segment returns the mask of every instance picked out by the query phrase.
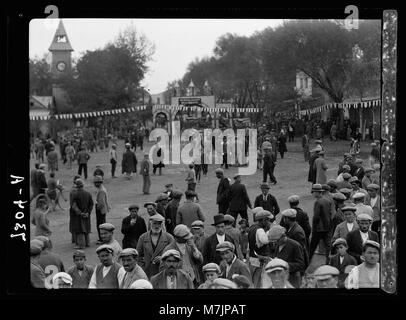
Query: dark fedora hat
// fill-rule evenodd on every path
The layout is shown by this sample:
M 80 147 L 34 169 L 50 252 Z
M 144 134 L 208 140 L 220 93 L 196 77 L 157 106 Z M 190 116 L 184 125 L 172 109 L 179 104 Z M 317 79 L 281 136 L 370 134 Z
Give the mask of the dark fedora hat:
M 226 221 L 223 214 L 217 214 L 219 215 L 215 215 L 214 218 L 214 223 L 211 225 L 215 226 L 222 223 L 225 223 Z

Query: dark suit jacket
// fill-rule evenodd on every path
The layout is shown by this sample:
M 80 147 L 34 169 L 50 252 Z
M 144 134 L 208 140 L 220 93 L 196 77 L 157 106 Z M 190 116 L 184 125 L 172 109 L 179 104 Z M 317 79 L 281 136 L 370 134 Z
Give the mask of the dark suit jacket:
M 122 232 L 124 236 L 122 241 L 123 247 L 123 249 L 128 248 L 136 248 L 139 238 L 143 233 L 147 232 L 147 229 L 146 224 L 144 219 L 139 216 L 137 218 L 136 222 L 132 227 L 130 223 L 131 219 L 131 216 L 129 215 L 122 220 L 122 225 L 121 232 Z
M 223 205 L 227 206 L 229 202 L 229 198 L 230 186 L 228 178 L 222 177 L 224 178 L 221 178 L 218 186 L 217 193 L 216 204 Z
M 304 262 L 303 251 L 301 245 L 296 241 L 288 238 L 285 245 L 281 251 L 277 248 L 274 256 L 285 261 L 289 263 L 289 272 L 290 274 L 304 271 L 305 267 Z
M 303 255 L 305 266 L 306 267 L 308 266 L 309 262 L 309 257 L 307 248 L 307 241 L 306 236 L 303 229 L 302 228 L 296 221 L 295 223 L 291 229 L 286 232 L 286 234 L 289 238 L 294 240 L 298 242 L 302 247 L 303 251 Z
M 226 274 L 227 263 L 223 260 L 221 264 L 220 263 L 221 272 L 220 278 L 225 278 L 231 280 L 233 275 L 236 274 L 242 275 L 248 278 L 252 285 L 252 279 L 250 271 L 248 266 L 244 262 L 237 258 L 236 259 L 232 264 L 227 277 Z
M 354 175 L 357 176 L 358 180 L 361 181 L 362 181 L 363 178 L 365 174 L 363 167 L 361 167 L 356 170 Z
M 308 214 L 298 207 L 291 207 L 297 211 L 296 220 L 297 223 L 301 226 L 305 233 L 307 240 L 308 243 L 311 232 L 311 226 L 310 226 Z
M 261 195 L 257 196 L 254 203 L 254 207 L 261 207 L 265 210 L 270 211 L 275 217 L 280 211 L 276 198 L 273 195 L 269 194 L 267 194 L 267 196 L 266 201 L 264 201 L 262 193 Z
M 357 260 L 357 264 L 361 264 L 362 262 L 360 258 L 362 254 L 362 250 L 363 244 L 360 232 L 360 230 L 353 230 L 347 234 L 347 239 L 346 237 L 348 248 L 348 254 L 352 256 Z M 368 239 L 374 241 L 379 242 L 378 234 L 376 232 L 372 231 L 368 231 Z
M 192 281 L 189 275 L 187 274 L 182 270 L 177 270 L 177 289 L 194 289 L 194 286 Z M 167 281 L 166 277 L 165 270 L 164 270 L 153 276 L 149 279 L 154 289 L 167 289 Z
M 244 185 L 240 183 L 233 183 L 230 187 L 230 205 L 229 207 L 230 211 L 235 212 L 248 209 L 247 208 L 247 206 L 252 209 L 252 206 L 249 198 L 247 192 L 245 185 Z
M 222 260 L 220 254 L 217 250 L 216 252 L 216 247 L 218 243 L 218 239 L 217 238 L 216 233 L 206 239 L 203 246 L 203 265 L 207 264 L 208 263 L 213 262 L 219 265 Z M 234 241 L 232 237 L 226 234 L 225 235 L 225 241 L 229 241 L 235 245 Z
M 334 267 L 337 268 L 340 272 L 339 277 L 339 281 L 338 286 L 340 287 L 344 287 L 344 283 L 347 276 L 345 272 L 345 268 L 350 265 L 358 265 L 357 260 L 352 256 L 347 253 L 344 257 L 343 263 L 340 263 L 340 258 L 339 254 L 337 254 L 330 259 L 329 265 Z
M 313 226 L 312 231 L 315 232 L 326 232 L 330 231 L 331 223 L 331 205 L 329 201 L 325 198 L 324 197 L 317 199 L 314 204 Z

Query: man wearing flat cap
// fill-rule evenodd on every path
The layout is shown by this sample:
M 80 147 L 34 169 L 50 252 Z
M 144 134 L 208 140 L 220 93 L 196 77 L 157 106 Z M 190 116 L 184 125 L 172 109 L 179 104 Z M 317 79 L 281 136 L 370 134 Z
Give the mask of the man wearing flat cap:
M 327 184 L 330 188 L 330 193 L 332 194 L 337 192 L 337 184 L 336 180 L 332 179 L 331 179 L 327 181 Z
M 342 170 L 338 175 L 336 179 L 336 181 L 337 183 L 342 182 L 344 181 L 343 176 L 344 173 L 350 173 L 351 169 L 351 168 L 347 163 L 342 166 Z M 337 188 L 339 189 L 338 186 Z
M 362 180 L 362 188 L 366 190 L 367 190 L 369 184 L 379 184 L 379 182 L 374 176 L 375 171 L 373 168 L 369 167 L 364 169 L 365 173 L 365 174 Z
M 96 190 L 95 203 L 96 219 L 96 223 L 99 239 L 97 243 L 102 244 L 103 243 L 100 236 L 100 232 L 99 225 L 100 225 L 106 222 L 106 216 L 109 211 L 110 207 L 109 208 L 108 200 L 107 191 L 103 185 L 103 179 L 101 176 L 97 175 L 95 176 L 94 177 L 94 182 L 93 180 Z
M 115 226 L 110 223 L 104 223 L 99 226 L 100 229 L 101 239 L 104 245 L 105 244 L 110 246 L 114 249 L 113 250 L 114 261 L 117 261 L 120 253 L 122 249 L 120 245 L 116 239 L 114 239 L 114 234 Z
M 143 178 L 143 194 L 150 194 L 150 188 L 151 184 L 150 175 L 150 167 L 149 154 L 145 152 L 143 160 L 141 161 L 140 168 L 140 172 Z
M 43 244 L 40 240 L 36 239 L 30 241 L 30 273 L 31 285 L 35 288 L 45 288 L 45 286 L 46 276 L 43 268 L 39 265 L 38 261 L 40 257 L 43 248 Z
M 371 288 L 380 288 L 380 265 L 379 261 L 380 253 L 380 244 L 374 241 L 368 240 L 363 244 L 362 254 L 363 258 L 363 263 L 360 264 L 352 269 L 349 274 L 346 283 L 346 289 Z
M 173 183 L 169 183 L 165 184 L 165 191 L 162 192 L 168 195 L 168 202 L 170 202 L 173 198 L 173 191 L 174 193 L 173 187 Z
M 273 195 L 269 193 L 270 188 L 268 184 L 263 182 L 260 186 L 262 194 L 258 195 L 255 200 L 254 203 L 254 207 L 261 207 L 265 210 L 270 211 L 275 217 L 280 211 L 280 209 L 278 203 L 276 199 Z
M 332 257 L 329 262 L 329 265 L 334 267 L 339 270 L 338 285 L 339 288 L 345 288 L 345 280 L 348 275 L 348 272 L 346 272 L 348 266 L 353 266 L 357 265 L 356 259 L 347 253 L 348 247 L 347 243 L 345 238 L 338 238 L 333 242 L 333 247 L 338 253 Z
M 148 280 L 148 278 L 142 268 L 137 264 L 138 258 L 138 253 L 136 249 L 132 248 L 126 248 L 120 253 L 119 258 L 121 259 L 122 269 L 119 273 L 125 274 L 120 277 L 119 288 L 122 289 L 129 289 L 133 283 L 137 280 L 141 279 Z
M 64 272 L 57 272 L 52 278 L 52 288 L 55 289 L 65 289 L 72 288 L 72 277 L 68 274 Z
M 366 214 L 361 214 L 357 217 L 357 221 L 359 228 L 358 230 L 354 230 L 348 233 L 346 238 L 348 246 L 348 253 L 357 259 L 358 264 L 362 263 L 361 257 L 363 248 L 363 244 L 368 240 L 379 242 L 379 238 L 377 233 L 369 229 L 372 223 L 372 219 L 370 215 Z
M 165 213 L 166 207 L 168 203 L 168 195 L 165 193 L 161 193 L 157 196 L 156 203 L 156 212 L 161 215 L 165 218 Z
M 149 278 L 159 272 L 159 266 L 161 262 L 161 258 L 164 248 L 171 243 L 174 239 L 171 234 L 170 234 L 163 229 L 165 218 L 158 214 L 154 214 L 156 215 L 150 217 L 150 229 L 145 233 L 141 235 L 138 241 L 137 246 L 137 250 L 139 254 L 139 264 L 143 269 Z
M 180 202 L 183 195 L 181 191 L 173 190 L 175 191 L 171 191 L 171 195 L 172 199 L 171 199 L 166 207 L 165 211 L 165 215 L 166 221 L 165 220 L 166 231 L 171 234 L 173 235 L 173 231 L 176 225 L 176 217 Z
M 94 204 L 91 194 L 87 191 L 83 189 L 84 184 L 82 179 L 77 179 L 75 184 L 77 189 L 71 195 L 71 204 L 70 213 L 71 225 L 70 225 L 72 232 L 75 234 L 74 238 L 76 242 L 75 249 L 81 250 L 90 245 L 89 236 L 90 231 L 91 233 L 91 226 L 90 215 L 93 208 Z
M 286 236 L 286 229 L 278 225 L 274 225 L 269 231 L 268 236 L 270 244 L 271 250 L 271 257 L 274 258 L 276 257 L 285 261 L 289 264 L 289 281 L 295 288 L 299 288 L 301 284 L 301 274 L 304 273 L 305 269 L 304 255 L 302 247 L 297 241 L 291 239 Z
M 130 248 L 136 248 L 139 238 L 143 233 L 147 232 L 147 228 L 146 225 L 145 220 L 138 215 L 139 206 L 135 204 L 130 205 L 128 209 L 130 214 L 122 220 L 122 226 L 121 231 L 124 236 L 122 241 L 123 249 Z
M 315 160 L 320 156 L 318 155 L 321 150 L 321 148 L 317 148 L 319 149 L 313 149 L 309 152 L 311 152 L 311 155 L 309 159 L 309 167 L 308 178 L 308 182 L 310 182 L 313 184 L 317 183 L 316 182 L 316 171 L 314 168 L 314 164 Z
M 294 209 L 287 209 L 281 212 L 282 218 L 279 225 L 283 226 L 287 231 L 286 232 L 287 237 L 296 241 L 302 246 L 305 268 L 309 265 L 309 256 L 307 243 L 306 238 L 304 231 L 301 227 L 296 220 L 297 211 Z
M 203 253 L 205 239 L 206 240 L 208 237 L 204 230 L 204 224 L 205 223 L 200 220 L 195 220 L 191 225 L 191 231 L 193 235 L 193 240 L 197 247 L 200 252 Z
M 180 265 L 182 261 L 181 255 L 179 251 L 171 249 L 164 252 L 162 256 L 163 265 L 165 269 L 150 278 L 150 281 L 154 289 L 194 289 L 194 285 L 192 280 L 188 274 L 184 270 L 180 269 Z
M 81 289 L 88 288 L 90 281 L 94 271 L 93 267 L 85 264 L 86 260 L 86 256 L 84 251 L 80 250 L 76 250 L 73 254 L 73 261 L 75 265 L 70 268 L 67 272 L 72 278 L 72 288 L 77 288 Z
M 358 230 L 358 224 L 356 221 L 356 214 L 355 216 L 356 209 L 354 206 L 342 205 L 339 209 L 343 216 L 343 221 L 336 226 L 332 239 L 332 242 L 336 241 L 339 237 L 340 238 L 346 239 L 348 233 L 354 230 Z M 344 197 L 341 193 L 340 195 Z
M 339 182 L 337 182 L 337 188 L 338 190 L 346 188 L 352 190 L 352 186 L 350 182 L 349 181 L 350 178 L 352 177 L 350 173 L 346 172 L 344 172 L 343 174 L 342 172 L 342 177 L 343 181 Z
M 290 208 L 296 210 L 296 221 L 302 228 L 305 233 L 306 237 L 306 241 L 308 250 L 309 250 L 310 238 L 311 230 L 311 226 L 310 226 L 308 214 L 299 207 L 299 203 L 300 199 L 298 195 L 293 195 L 288 197 L 288 200 Z
M 263 183 L 267 183 L 267 179 L 269 174 L 270 182 L 273 183 L 274 185 L 278 182 L 277 181 L 274 175 L 274 171 L 276 163 L 276 159 L 275 155 L 270 148 L 266 148 L 265 150 L 264 148 L 263 163 Z
M 218 205 L 218 213 L 226 214 L 229 206 L 230 186 L 229 179 L 224 176 L 224 170 L 218 167 L 215 171 L 216 176 L 220 181 L 217 190 L 216 204 Z
M 356 216 L 363 213 L 369 214 L 372 218 L 374 214 L 372 207 L 364 204 L 365 198 L 366 197 L 364 193 L 360 192 L 356 192 L 358 193 L 353 194 L 352 198 L 354 202 L 356 209 L 356 213 L 355 211 Z
M 294 289 L 294 287 L 290 284 L 288 280 L 289 276 L 289 264 L 284 260 L 277 258 L 270 260 L 265 267 L 265 271 L 269 279 L 264 285 L 264 288 L 281 289 Z
M 202 267 L 202 270 L 204 277 L 205 282 L 201 284 L 198 288 L 199 289 L 209 289 L 210 285 L 212 285 L 213 281 L 218 278 L 221 273 L 220 267 L 217 264 L 213 263 L 208 263 Z
M 174 237 L 175 241 L 166 246 L 163 251 L 164 253 L 170 249 L 177 250 L 180 254 L 181 260 L 179 268 L 189 275 L 196 288 L 203 282 L 203 278 L 201 278 L 200 269 L 203 262 L 203 256 L 197 247 L 193 240 L 193 235 L 187 226 L 182 224 L 180 224 L 175 227 L 174 232 Z M 160 270 L 164 269 L 164 264 L 165 263 L 161 262 Z
M 380 197 L 378 193 L 380 189 L 379 185 L 375 184 L 368 184 L 367 189 L 368 195 L 366 203 L 367 205 L 371 206 L 371 207 L 373 211 L 373 221 L 371 226 L 371 230 L 377 232 L 378 236 L 380 235 L 381 225 L 381 203 Z
M 224 214 L 225 222 L 225 233 L 229 235 L 233 238 L 236 250 L 237 256 L 238 258 L 242 260 L 244 259 L 241 248 L 240 239 L 240 231 L 236 228 L 234 227 L 235 223 L 235 221 L 234 217 L 228 214 L 226 214 L 225 216 Z
M 365 195 L 364 200 L 366 203 L 366 198 L 368 197 L 368 193 L 365 189 L 361 188 L 362 184 L 360 180 L 355 176 L 354 176 L 349 179 L 349 183 L 351 184 L 353 191 L 351 196 L 352 198 L 355 194 L 360 192 L 364 194 Z
M 192 223 L 197 220 L 205 221 L 205 217 L 199 204 L 194 202 L 194 199 L 196 195 L 195 191 L 187 190 L 185 193 L 186 198 L 186 202 L 179 206 L 176 217 L 176 225 L 183 224 L 190 228 Z
M 220 252 L 221 257 L 223 261 L 220 263 L 221 275 L 220 277 L 225 278 L 231 280 L 234 274 L 245 275 L 249 280 L 252 284 L 252 280 L 249 268 L 245 263 L 236 256 L 235 251 L 235 247 L 233 243 L 226 241 L 216 246 L 216 250 Z
M 252 208 L 251 202 L 248 195 L 245 185 L 241 183 L 241 175 L 237 174 L 234 177 L 235 182 L 230 186 L 230 197 L 229 214 L 231 215 L 237 220 L 239 214 L 243 218 L 248 220 L 247 207 Z
M 214 234 L 208 237 L 204 243 L 203 250 L 202 255 L 203 253 L 203 263 L 205 264 L 213 262 L 219 265 L 222 260 L 220 253 L 216 250 L 217 244 L 225 242 L 223 241 L 228 241 L 234 244 L 234 239 L 225 233 L 225 219 L 223 214 L 219 214 L 214 216 L 214 223 L 212 224 L 216 230 Z
M 128 142 L 125 145 L 126 150 L 123 155 L 122 162 L 122 174 L 126 174 L 127 179 L 131 179 L 132 173 L 136 173 L 137 171 L 137 161 L 138 163 L 136 156 L 132 150 L 131 151 L 131 146 Z
M 96 252 L 101 263 L 97 265 L 94 271 L 89 284 L 89 289 L 119 289 L 120 278 L 122 277 L 122 271 L 120 272 L 122 266 L 113 260 L 114 249 L 110 245 L 104 244 L 96 248 Z M 121 273 L 119 277 L 119 272 Z
M 316 200 L 314 204 L 314 212 L 313 217 L 312 236 L 310 244 L 309 255 L 310 263 L 314 253 L 321 240 L 323 241 L 325 248 L 325 255 L 327 260 L 330 252 L 331 240 L 331 225 L 332 221 L 331 214 L 331 203 L 321 195 L 323 190 L 321 184 L 314 184 L 312 187 L 312 193 Z
M 336 268 L 329 265 L 323 265 L 321 266 L 315 270 L 314 275 L 316 282 L 316 288 L 325 288 L 323 289 L 332 288 L 338 288 L 338 282 L 339 270 Z
M 324 157 L 325 156 L 325 152 L 323 151 L 321 151 L 318 153 L 319 157 L 314 161 L 313 168 L 316 173 L 316 183 L 323 184 L 325 184 L 327 181 L 327 171 L 328 167 L 326 163 L 326 161 Z

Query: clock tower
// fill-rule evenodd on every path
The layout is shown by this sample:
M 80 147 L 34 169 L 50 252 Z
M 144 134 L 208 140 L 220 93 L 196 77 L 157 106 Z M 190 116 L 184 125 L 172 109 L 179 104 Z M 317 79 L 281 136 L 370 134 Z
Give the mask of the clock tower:
M 52 55 L 51 66 L 51 72 L 54 77 L 58 77 L 64 74 L 71 74 L 72 69 L 71 58 L 71 53 L 73 50 L 63 24 L 62 20 L 60 20 L 59 25 L 54 36 L 53 40 L 49 49 Z

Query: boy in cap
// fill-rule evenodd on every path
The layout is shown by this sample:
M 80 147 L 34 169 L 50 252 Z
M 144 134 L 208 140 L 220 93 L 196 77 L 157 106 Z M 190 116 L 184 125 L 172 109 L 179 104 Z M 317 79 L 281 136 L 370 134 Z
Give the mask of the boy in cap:
M 356 259 L 347 253 L 348 248 L 347 241 L 343 238 L 338 238 L 333 242 L 333 247 L 338 253 L 332 257 L 329 262 L 329 265 L 334 267 L 339 270 L 340 273 L 338 279 L 338 288 L 345 288 L 345 280 L 348 274 L 345 272 L 347 267 L 351 265 L 357 265 Z
M 122 226 L 121 231 L 124 236 L 122 241 L 123 249 L 130 248 L 136 248 L 139 238 L 143 233 L 147 232 L 147 227 L 144 219 L 138 216 L 139 206 L 135 204 L 130 205 L 128 209 L 130 214 L 122 220 Z
M 100 232 L 100 236 L 103 243 L 108 245 L 112 247 L 113 249 L 114 261 L 117 261 L 120 253 L 122 249 L 120 245 L 116 239 L 114 239 L 114 235 L 115 226 L 110 223 L 106 223 L 99 225 Z
M 88 288 L 89 286 L 90 280 L 93 274 L 94 270 L 92 266 L 85 264 L 86 260 L 86 256 L 84 251 L 80 250 L 76 250 L 73 255 L 73 261 L 75 265 L 70 268 L 67 272 L 72 278 L 72 288 Z
M 216 176 L 220 181 L 217 190 L 216 204 L 218 205 L 218 212 L 224 214 L 227 212 L 229 205 L 229 201 L 230 183 L 228 178 L 224 177 L 224 170 L 218 167 L 215 171 Z
M 138 253 L 136 249 L 132 248 L 126 248 L 120 253 L 119 258 L 121 259 L 122 267 L 119 272 L 119 289 L 129 289 L 133 282 L 140 279 L 148 280 L 148 279 L 145 273 L 142 269 L 137 263 L 138 257 Z
M 205 265 L 204 265 L 202 269 L 204 276 L 205 282 L 201 284 L 198 288 L 199 289 L 209 289 L 210 285 L 212 285 L 213 281 L 219 277 L 221 273 L 220 267 L 215 263 L 209 263 Z
M 203 262 L 203 258 L 202 254 L 198 249 L 196 245 L 193 240 L 193 235 L 187 226 L 182 224 L 180 224 L 175 227 L 174 232 L 174 238 L 175 240 L 164 248 L 163 252 L 173 249 L 179 251 L 181 259 L 180 263 L 179 268 L 186 272 L 190 277 L 196 288 L 203 280 L 200 276 L 200 267 Z M 164 268 L 163 267 L 162 261 L 160 269 Z
M 353 206 L 344 206 L 344 205 L 340 208 L 340 212 L 343 214 L 344 220 L 336 226 L 332 239 L 332 242 L 336 241 L 339 237 L 340 238 L 346 239 L 348 233 L 359 228 L 357 223 L 355 220 L 356 216 L 355 214 L 356 208 Z
M 367 205 L 370 205 L 373 211 L 373 222 L 371 228 L 371 230 L 377 232 L 378 236 L 380 235 L 381 225 L 381 208 L 380 197 L 378 193 L 380 189 L 379 185 L 375 184 L 369 184 L 367 187 L 367 191 L 369 196 L 367 201 Z
M 126 150 L 123 155 L 122 162 L 122 174 L 126 174 L 126 176 L 128 180 L 132 178 L 132 173 L 136 173 L 137 171 L 137 164 L 138 162 L 136 156 L 132 150 L 131 149 L 131 144 L 127 143 L 125 145 Z
M 151 216 L 149 222 L 150 226 L 148 231 L 141 235 L 138 241 L 136 250 L 139 254 L 139 264 L 143 269 L 149 278 L 159 272 L 159 267 L 161 260 L 161 256 L 165 247 L 171 243 L 174 239 L 171 234 L 167 233 L 163 228 L 164 226 L 165 218 L 158 214 L 154 214 L 156 215 Z
M 380 244 L 375 241 L 367 240 L 363 245 L 362 253 L 364 262 L 352 269 L 348 276 L 346 286 L 347 289 L 370 288 L 380 288 L 380 266 L 379 262 L 380 248 Z
M 103 242 L 101 239 L 99 226 L 104 223 L 106 222 L 106 216 L 109 211 L 109 207 L 108 200 L 107 191 L 103 185 L 103 177 L 99 175 L 95 175 L 93 180 L 96 190 L 95 200 L 96 222 L 97 229 L 99 238 L 97 242 L 97 244 L 102 244 Z
M 314 276 L 316 281 L 316 288 L 325 288 L 323 289 L 332 288 L 338 288 L 338 281 L 339 271 L 337 268 L 327 265 L 322 265 L 314 272 Z
M 363 244 L 368 240 L 379 242 L 378 234 L 374 231 L 370 231 L 370 227 L 372 223 L 372 217 L 367 214 L 361 214 L 357 217 L 357 221 L 359 228 L 358 230 L 354 230 L 348 233 L 346 238 L 348 246 L 348 253 L 356 259 L 358 264 L 362 263 L 361 257 L 363 248 Z
M 268 283 L 265 284 L 264 288 L 281 289 L 294 289 L 294 287 L 290 284 L 288 280 L 289 276 L 289 264 L 284 260 L 277 258 L 273 258 L 265 267 L 265 271 L 269 278 Z
M 170 249 L 163 253 L 162 258 L 164 270 L 155 275 L 150 278 L 150 281 L 154 289 L 194 289 L 194 285 L 192 280 L 188 274 L 184 270 L 180 269 L 180 266 L 182 259 L 178 250 Z
M 261 207 L 265 210 L 270 211 L 275 217 L 280 211 L 280 209 L 278 203 L 276 199 L 273 195 L 269 193 L 270 188 L 268 184 L 263 182 L 260 186 L 262 194 L 258 195 L 255 200 L 254 205 L 254 207 Z
M 235 246 L 232 242 L 225 241 L 216 246 L 216 250 L 220 252 L 221 257 L 223 260 L 220 265 L 221 273 L 221 277 L 227 279 L 232 280 L 232 276 L 235 274 L 243 275 L 247 277 L 251 283 L 252 283 L 250 270 L 246 264 L 239 259 L 237 257 L 235 253 Z
M 122 266 L 113 260 L 113 256 L 114 250 L 110 245 L 105 244 L 100 246 L 95 250 L 101 263 L 97 265 L 94 271 L 89 284 L 89 289 L 118 289 L 120 281 L 119 280 L 119 272 Z

